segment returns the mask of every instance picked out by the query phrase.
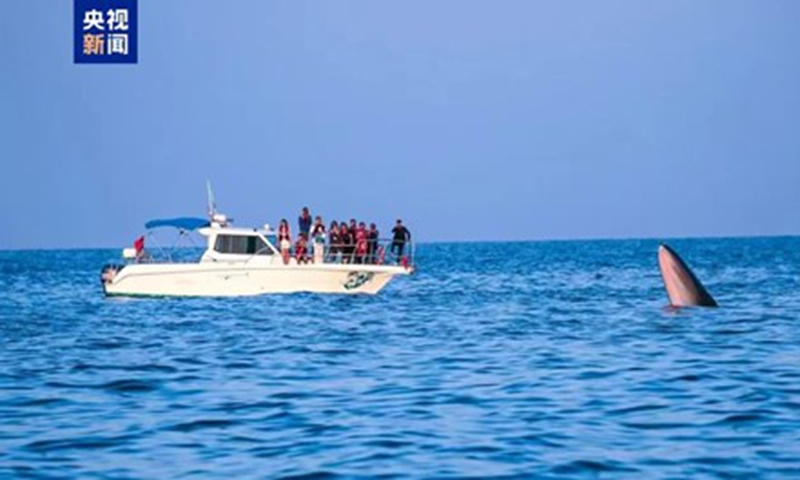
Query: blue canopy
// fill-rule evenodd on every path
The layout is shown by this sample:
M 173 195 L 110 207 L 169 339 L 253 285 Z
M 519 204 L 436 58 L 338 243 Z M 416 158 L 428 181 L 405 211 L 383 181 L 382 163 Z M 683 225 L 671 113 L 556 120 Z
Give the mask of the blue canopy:
M 145 229 L 150 229 L 162 227 L 171 227 L 183 230 L 195 230 L 204 227 L 209 226 L 209 221 L 201 218 L 181 217 L 182 218 L 164 219 L 159 219 L 148 221 L 145 225 Z

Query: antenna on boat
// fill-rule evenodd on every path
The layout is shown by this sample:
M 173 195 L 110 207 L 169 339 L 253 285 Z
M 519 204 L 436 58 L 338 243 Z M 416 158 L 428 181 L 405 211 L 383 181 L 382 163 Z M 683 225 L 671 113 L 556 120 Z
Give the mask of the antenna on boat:
M 217 213 L 215 198 L 213 192 L 210 181 L 207 180 L 208 213 L 209 219 L 212 226 L 220 227 L 224 227 L 228 226 L 232 219 L 228 219 L 227 216 L 221 213 Z
M 206 183 L 207 188 L 208 214 L 210 219 L 212 219 L 216 213 L 216 206 L 215 199 L 211 185 L 210 181 L 208 179 Z

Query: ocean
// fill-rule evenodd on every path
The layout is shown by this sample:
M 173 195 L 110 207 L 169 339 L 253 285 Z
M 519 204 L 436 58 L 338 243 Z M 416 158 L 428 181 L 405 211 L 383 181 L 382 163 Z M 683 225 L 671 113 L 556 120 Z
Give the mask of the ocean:
M 118 250 L 3 251 L 0 259 L 0 478 L 65 478 L 98 479 L 147 478 L 606 478 L 611 479 L 744 478 L 800 478 L 800 237 L 733 239 L 676 239 L 670 241 L 722 306 L 717 309 L 669 309 L 658 269 L 656 240 L 422 244 L 417 247 L 417 274 L 395 280 L 377 296 L 286 295 L 227 299 L 105 299 L 98 284 L 101 265 L 118 257 Z

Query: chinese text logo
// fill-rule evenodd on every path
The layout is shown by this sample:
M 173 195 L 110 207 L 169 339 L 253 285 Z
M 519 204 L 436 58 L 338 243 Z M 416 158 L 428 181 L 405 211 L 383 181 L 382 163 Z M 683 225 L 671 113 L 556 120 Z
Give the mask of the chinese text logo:
M 137 63 L 137 0 L 74 0 L 74 63 Z

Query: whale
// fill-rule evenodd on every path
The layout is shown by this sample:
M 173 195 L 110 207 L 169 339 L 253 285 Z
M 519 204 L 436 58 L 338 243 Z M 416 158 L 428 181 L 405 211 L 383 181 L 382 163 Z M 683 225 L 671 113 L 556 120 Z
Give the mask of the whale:
M 717 303 L 688 266 L 674 250 L 665 244 L 661 244 L 658 249 L 658 260 L 663 282 L 669 298 L 670 306 L 675 307 L 718 307 Z

